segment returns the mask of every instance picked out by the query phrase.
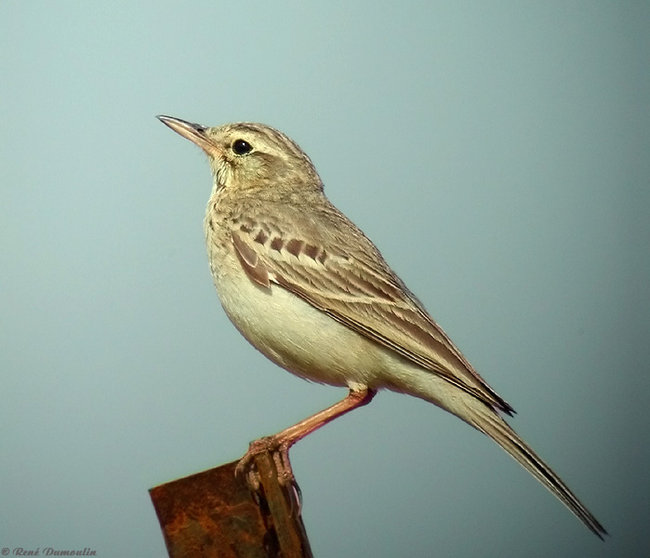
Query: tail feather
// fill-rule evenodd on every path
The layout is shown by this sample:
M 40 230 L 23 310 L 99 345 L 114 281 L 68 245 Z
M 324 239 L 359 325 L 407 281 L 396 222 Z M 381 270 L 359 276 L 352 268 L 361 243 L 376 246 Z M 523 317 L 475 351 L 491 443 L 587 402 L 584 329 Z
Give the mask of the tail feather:
M 469 416 L 462 418 L 495 441 L 553 494 L 566 505 L 569 510 L 573 513 L 596 535 L 603 540 L 607 532 L 601 524 L 594 516 L 580 501 L 560 478 L 518 435 L 497 413 L 485 405 L 471 405 Z
M 607 532 L 601 524 L 573 493 L 553 470 L 532 450 L 489 404 L 459 389 L 442 378 L 412 366 L 407 374 L 394 372 L 386 384 L 389 389 L 422 398 L 450 412 L 491 438 L 563 503 L 596 535 L 603 540 Z

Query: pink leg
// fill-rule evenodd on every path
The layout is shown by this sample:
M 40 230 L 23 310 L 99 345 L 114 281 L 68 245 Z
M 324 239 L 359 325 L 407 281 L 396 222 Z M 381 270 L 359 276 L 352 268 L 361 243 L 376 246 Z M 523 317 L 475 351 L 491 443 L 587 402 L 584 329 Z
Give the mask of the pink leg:
M 240 460 L 236 468 L 236 474 L 240 474 L 249 467 L 252 458 L 261 453 L 272 452 L 278 471 L 278 476 L 281 484 L 287 484 L 294 479 L 289 460 L 288 451 L 293 444 L 324 425 L 358 407 L 368 404 L 376 394 L 376 390 L 366 388 L 361 390 L 350 390 L 348 394 L 344 399 L 325 409 L 273 435 L 256 440 L 251 443 L 247 452 Z

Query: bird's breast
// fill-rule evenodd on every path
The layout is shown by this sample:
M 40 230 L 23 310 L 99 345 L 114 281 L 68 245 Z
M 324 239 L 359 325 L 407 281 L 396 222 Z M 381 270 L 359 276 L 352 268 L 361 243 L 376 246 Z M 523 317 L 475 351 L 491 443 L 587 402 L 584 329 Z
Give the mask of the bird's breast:
M 376 386 L 385 367 L 387 352 L 384 348 L 343 325 L 297 296 L 274 283 L 267 288 L 253 282 L 244 271 L 232 247 L 213 245 L 208 249 L 212 274 L 221 303 L 228 317 L 247 340 L 272 361 L 296 375 L 318 382 L 342 386 L 359 385 Z

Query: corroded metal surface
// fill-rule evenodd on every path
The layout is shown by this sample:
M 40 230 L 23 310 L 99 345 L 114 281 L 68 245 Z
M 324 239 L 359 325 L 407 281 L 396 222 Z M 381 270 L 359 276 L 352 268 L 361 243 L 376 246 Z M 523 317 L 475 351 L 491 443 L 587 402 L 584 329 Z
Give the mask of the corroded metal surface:
M 311 558 L 312 555 L 301 518 L 298 491 L 295 485 L 283 486 L 278 482 L 276 466 L 270 454 L 265 453 L 255 457 L 254 462 L 259 475 L 260 487 L 255 494 L 251 492 L 243 476 L 236 477 L 234 472 L 237 461 L 153 488 L 149 492 L 161 526 L 170 558 L 216 557 L 221 558 Z

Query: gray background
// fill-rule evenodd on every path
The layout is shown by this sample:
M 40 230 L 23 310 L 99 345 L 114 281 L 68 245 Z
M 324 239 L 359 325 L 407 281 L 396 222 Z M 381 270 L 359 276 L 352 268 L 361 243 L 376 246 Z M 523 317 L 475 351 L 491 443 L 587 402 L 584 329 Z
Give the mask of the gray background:
M 555 556 L 648 556 L 648 263 L 649 157 L 648 4 L 631 2 L 514 2 L 326 3 L 188 2 L 2 2 L 0 6 L 0 363 L 2 384 L 0 410 L 0 547 L 94 548 L 101 557 L 162 557 L 164 546 L 147 488 L 238 458 L 250 439 L 278 430 L 336 401 L 345 391 L 306 383 L 273 366 L 247 344 L 228 322 L 213 291 L 203 246 L 202 217 L 211 182 L 202 152 L 156 121 L 159 112 L 211 125 L 238 120 L 262 121 L 281 129 L 296 139 L 315 161 L 331 199 L 369 234 L 389 261 L 485 377 L 520 412 L 512 423 L 581 497 L 614 536 L 603 545 L 494 444 L 453 417 L 422 401 L 389 393 L 306 439 L 292 450 L 294 468 L 304 495 L 304 519 L 316 556 Z

